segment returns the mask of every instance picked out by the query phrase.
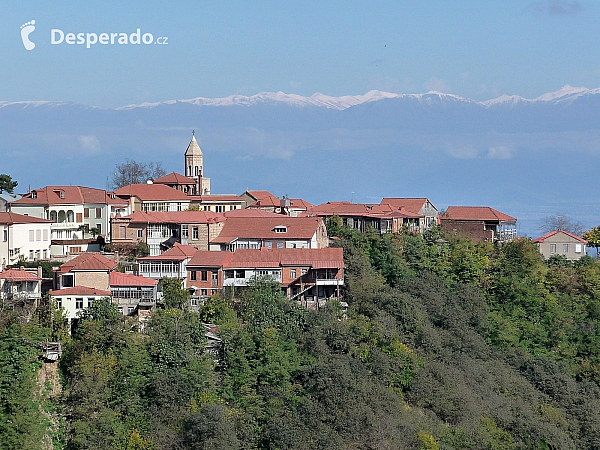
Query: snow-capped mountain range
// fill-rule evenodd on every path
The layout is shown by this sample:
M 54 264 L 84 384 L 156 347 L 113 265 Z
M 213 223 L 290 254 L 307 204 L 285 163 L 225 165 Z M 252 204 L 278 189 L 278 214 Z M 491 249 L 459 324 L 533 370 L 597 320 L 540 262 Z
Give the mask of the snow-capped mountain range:
M 438 101 L 449 101 L 470 103 L 490 107 L 497 105 L 514 105 L 520 103 L 545 102 L 560 103 L 570 102 L 581 97 L 599 94 L 600 88 L 591 89 L 566 85 L 557 91 L 545 94 L 533 99 L 529 99 L 516 95 L 509 95 L 505 94 L 493 99 L 480 102 L 456 95 L 433 91 L 420 94 L 400 94 L 376 90 L 372 90 L 363 95 L 348 95 L 336 97 L 318 93 L 313 94 L 309 97 L 281 92 L 263 92 L 250 96 L 238 95 L 216 98 L 197 97 L 189 99 L 133 104 L 117 108 L 117 110 L 128 110 L 140 108 L 151 108 L 159 106 L 174 105 L 178 103 L 199 106 L 250 106 L 262 104 L 285 104 L 290 106 L 301 107 L 311 106 L 339 110 L 344 110 L 357 105 L 389 99 L 399 99 L 416 100 L 427 103 Z M 61 106 L 73 104 L 69 102 L 25 101 L 12 102 L 0 101 L 0 108 L 8 106 L 36 107 L 43 106 Z

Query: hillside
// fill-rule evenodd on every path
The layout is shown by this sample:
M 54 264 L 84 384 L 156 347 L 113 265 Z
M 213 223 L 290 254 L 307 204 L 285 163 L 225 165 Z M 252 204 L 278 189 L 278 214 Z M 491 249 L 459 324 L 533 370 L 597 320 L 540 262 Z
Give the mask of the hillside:
M 141 334 L 109 304 L 95 301 L 71 340 L 65 340 L 65 353 L 60 363 L 64 386 L 61 405 L 67 449 L 513 449 L 593 449 L 600 448 L 600 366 L 599 362 L 600 264 L 587 256 L 575 265 L 557 257 L 545 264 L 529 240 L 520 240 L 498 247 L 444 236 L 435 228 L 423 236 L 406 234 L 380 236 L 356 234 L 331 221 L 329 228 L 345 249 L 347 317 L 335 303 L 320 311 L 307 311 L 283 299 L 276 284 L 261 279 L 240 298 L 212 298 L 198 314 L 179 309 L 180 293 L 174 286 L 165 297 L 167 308 L 158 311 Z M 18 324 L 18 318 L 4 311 L 0 352 L 5 370 L 0 381 L 0 414 L 5 448 L 36 448 L 29 439 L 37 426 L 17 404 L 25 406 L 35 378 L 35 353 L 27 342 L 61 332 L 42 315 L 40 323 Z M 217 355 L 205 352 L 204 329 L 200 321 L 218 323 L 222 345 Z

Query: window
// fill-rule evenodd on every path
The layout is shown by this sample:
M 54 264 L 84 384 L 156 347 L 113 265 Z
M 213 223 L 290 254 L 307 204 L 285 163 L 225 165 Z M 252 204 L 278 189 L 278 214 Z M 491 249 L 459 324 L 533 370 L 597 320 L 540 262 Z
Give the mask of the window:
M 3 231 L 3 241 L 6 242 L 8 241 L 8 229 L 5 228 Z
M 88 305 L 87 303 L 88 308 L 92 306 L 94 299 L 95 298 L 88 298 Z
M 123 314 L 123 307 L 118 307 L 118 312 L 121 314 Z
M 34 258 L 34 252 L 35 251 L 31 250 L 29 252 L 29 260 L 33 260 Z
M 301 275 L 305 275 L 307 273 L 307 269 L 306 268 L 302 268 L 301 271 Z
M 83 222 L 82 213 L 76 213 L 76 222 L 80 223 Z
M 198 306 L 198 299 L 194 297 L 192 297 L 190 301 L 192 307 L 193 306 Z
M 283 242 L 279 242 L 278 244 L 277 242 L 277 248 L 280 249 L 284 248 L 284 244 Z
M 43 232 L 43 239 L 44 241 L 48 241 L 48 229 L 44 229 Z
M 33 230 L 29 230 L 29 242 L 34 242 L 34 237 L 35 231 Z
M 567 244 L 563 244 L 563 253 L 568 253 L 569 249 L 569 245 Z
M 66 274 L 61 276 L 61 287 L 63 288 L 72 287 L 74 286 L 73 281 L 73 275 L 71 274 Z
M 33 199 L 37 199 L 37 193 L 36 191 L 32 191 L 31 194 L 31 198 Z
M 582 244 L 576 244 L 575 247 L 575 252 L 578 253 L 582 253 Z
M 556 244 L 550 244 L 550 253 L 554 254 L 555 252 L 556 254 Z
M 193 281 L 197 281 L 197 272 L 195 271 L 190 271 L 190 280 Z
M 214 286 L 218 286 L 218 272 L 212 272 L 211 277 L 211 285 Z
M 76 298 L 75 301 L 75 305 L 76 309 L 83 309 L 83 298 Z
M 290 269 L 290 278 L 295 279 L 297 275 L 296 273 L 296 269 Z
M 60 298 L 56 298 L 56 304 L 57 308 L 62 308 L 62 299 Z
M 195 166 L 195 176 L 198 176 L 199 174 L 199 167 L 197 166 Z
M 181 233 L 182 239 L 188 240 L 189 235 L 188 225 L 187 224 L 183 225 L 182 224 Z
M 102 208 L 96 208 L 95 213 L 95 218 L 101 218 L 102 216 Z
M 43 259 L 47 259 L 47 251 L 45 248 L 43 251 Z
M 208 274 L 207 276 L 207 271 L 203 270 L 202 272 L 201 270 L 201 281 L 202 281 L 206 282 L 207 280 Z
M 143 238 L 143 230 L 141 229 L 137 229 L 137 238 L 139 239 Z
M 41 235 L 41 230 L 37 229 L 35 235 L 36 233 L 36 241 L 41 241 L 42 233 Z
M 285 233 L 287 232 L 287 228 L 284 226 L 277 226 L 274 228 L 274 232 L 277 233 Z
M 130 306 L 128 308 L 128 314 L 132 314 L 134 312 L 135 308 L 136 307 Z
M 89 213 L 89 208 L 84 208 L 84 218 L 89 218 L 90 214 Z
M 225 209 L 224 205 L 216 205 L 215 210 L 217 213 L 221 213 L 225 211 Z
M 192 239 L 194 240 L 198 240 L 199 238 L 199 228 L 197 227 L 193 227 L 192 230 Z
M 207 289 L 201 289 L 201 295 L 203 296 L 207 296 Z
M 102 232 L 102 225 L 101 223 L 97 223 L 96 226 L 97 229 L 99 234 Z
M 270 242 L 266 242 L 266 244 L 265 244 L 268 249 L 272 249 L 272 243 Z

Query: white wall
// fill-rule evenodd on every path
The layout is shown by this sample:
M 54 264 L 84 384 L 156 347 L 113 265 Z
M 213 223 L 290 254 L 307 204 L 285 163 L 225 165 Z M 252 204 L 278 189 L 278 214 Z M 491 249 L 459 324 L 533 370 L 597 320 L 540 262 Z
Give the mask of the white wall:
M 50 257 L 51 230 L 50 223 L 29 223 L 25 224 L 14 224 L 9 227 L 9 251 L 12 249 L 14 253 L 12 258 L 9 258 L 11 264 L 17 262 L 18 258 L 18 254 L 22 255 L 25 259 L 31 261 L 35 259 L 42 259 Z M 1 241 L 3 236 L 0 236 Z

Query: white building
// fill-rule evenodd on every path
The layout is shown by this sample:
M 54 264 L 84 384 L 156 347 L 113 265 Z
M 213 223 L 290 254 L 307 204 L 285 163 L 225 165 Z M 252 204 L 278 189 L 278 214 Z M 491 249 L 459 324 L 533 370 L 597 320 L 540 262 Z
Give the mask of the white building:
M 51 220 L 52 228 L 51 240 L 60 240 L 83 239 L 91 236 L 90 230 L 95 229 L 101 235 L 106 235 L 106 241 L 110 242 L 110 214 L 128 214 L 132 211 L 127 200 L 117 197 L 114 193 L 99 189 L 77 186 L 47 186 L 41 189 L 33 190 L 18 200 L 10 203 L 10 211 L 21 214 Z
M 45 219 L 24 215 L 17 214 L 13 212 L 0 212 L 0 263 L 2 267 L 17 263 L 20 258 L 30 261 L 41 259 L 45 259 L 50 256 L 51 232 L 51 222 Z

